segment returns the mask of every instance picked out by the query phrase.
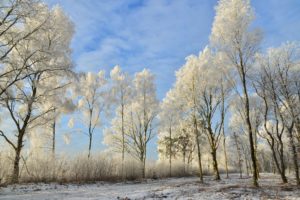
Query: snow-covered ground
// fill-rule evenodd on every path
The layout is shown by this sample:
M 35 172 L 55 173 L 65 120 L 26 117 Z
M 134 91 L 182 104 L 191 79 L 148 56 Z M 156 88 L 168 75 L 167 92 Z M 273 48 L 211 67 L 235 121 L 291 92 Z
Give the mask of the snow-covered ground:
M 271 174 L 261 174 L 260 185 L 262 186 L 258 189 L 251 187 L 251 178 L 238 179 L 238 175 L 230 175 L 230 179 L 225 179 L 223 176 L 221 181 L 215 181 L 210 177 L 205 177 L 205 184 L 200 184 L 197 177 L 181 178 L 175 178 L 160 180 L 148 180 L 141 183 L 134 182 L 126 183 L 119 183 L 111 184 L 107 183 L 85 184 L 81 185 L 71 184 L 64 185 L 56 184 L 38 184 L 16 185 L 3 188 L 0 188 L 0 199 L 18 200 L 63 199 L 73 200 L 90 199 L 142 199 L 300 199 L 300 190 L 290 184 L 281 185 L 279 176 Z

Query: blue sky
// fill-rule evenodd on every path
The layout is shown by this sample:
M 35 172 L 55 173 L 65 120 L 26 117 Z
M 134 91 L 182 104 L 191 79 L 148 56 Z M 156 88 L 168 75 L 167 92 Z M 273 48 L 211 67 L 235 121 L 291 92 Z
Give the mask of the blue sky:
M 74 64 L 77 71 L 97 71 L 104 69 L 108 72 L 113 66 L 118 64 L 126 71 L 132 74 L 145 68 L 149 68 L 156 76 L 158 96 L 161 100 L 175 81 L 174 73 L 185 61 L 185 57 L 191 54 L 196 54 L 207 45 L 214 15 L 214 7 L 218 0 L 102 0 L 45 0 L 50 5 L 59 4 L 71 18 L 74 23 L 76 32 L 72 43 Z M 277 46 L 286 41 L 300 40 L 300 0 L 251 0 L 256 13 L 255 25 L 259 26 L 263 29 L 264 35 L 262 50 L 268 47 Z M 88 145 L 80 140 L 85 135 L 79 137 L 69 146 L 75 146 L 79 149 L 84 148 Z M 95 149 L 103 149 L 101 134 L 98 134 L 95 139 L 94 145 Z M 154 141 L 151 145 L 151 158 L 155 158 L 156 147 Z
M 76 33 L 72 43 L 73 53 L 73 57 L 78 71 L 97 71 L 101 69 L 108 71 L 115 65 L 118 64 L 125 70 L 132 73 L 142 70 L 144 68 L 149 68 L 155 73 L 157 78 L 158 95 L 161 99 L 174 81 L 174 71 L 178 69 L 184 62 L 184 58 L 190 54 L 197 54 L 207 44 L 214 16 L 214 10 L 217 0 L 97 0 L 46 0 L 51 6 L 57 4 L 61 6 L 74 22 Z M 264 47 L 278 45 L 287 40 L 300 40 L 300 0 L 252 0 L 252 4 L 255 9 L 257 15 L 255 24 L 262 27 L 265 35 Z

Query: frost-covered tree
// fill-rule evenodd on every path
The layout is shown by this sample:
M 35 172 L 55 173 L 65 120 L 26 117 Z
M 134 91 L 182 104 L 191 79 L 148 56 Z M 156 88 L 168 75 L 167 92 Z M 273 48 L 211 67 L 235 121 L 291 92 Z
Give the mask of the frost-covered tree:
M 121 116 L 121 138 L 122 139 L 118 138 L 119 134 L 118 133 L 114 134 L 116 137 L 112 138 L 117 145 L 121 147 L 122 159 L 122 172 L 121 172 L 124 179 L 124 172 L 125 150 L 126 146 L 125 141 L 125 116 L 126 108 L 127 110 L 132 96 L 131 93 L 132 82 L 131 79 L 127 73 L 121 71 L 121 68 L 118 66 L 116 66 L 111 70 L 110 75 L 112 83 L 112 92 L 113 98 L 117 108 L 116 107 L 117 116 Z
M 163 149 L 165 146 L 165 152 L 169 157 L 169 174 L 171 177 L 172 173 L 172 157 L 174 157 L 175 153 L 175 146 L 175 142 L 179 139 L 176 133 L 176 129 L 178 125 L 178 121 L 180 120 L 180 113 L 182 110 L 178 104 L 177 103 L 176 94 L 177 96 L 176 91 L 171 89 L 166 95 L 161 104 L 161 111 L 159 115 L 160 122 L 159 135 L 159 144 L 157 145 L 163 145 L 164 147 L 160 147 L 158 148 Z
M 149 142 L 155 135 L 154 128 L 156 128 L 156 119 L 159 108 L 159 103 L 156 97 L 156 88 L 154 82 L 154 76 L 150 71 L 145 69 L 138 73 L 136 73 L 133 80 L 125 73 L 121 72 L 120 67 L 115 67 L 111 72 L 113 92 L 113 98 L 116 103 L 116 112 L 114 117 L 111 122 L 111 126 L 105 130 L 104 143 L 108 145 L 112 149 L 119 153 L 122 153 L 122 162 L 123 164 L 125 152 L 137 159 L 141 164 L 141 172 L 143 179 L 145 176 L 145 169 L 147 150 L 147 146 Z M 122 176 L 124 177 L 123 166 L 122 163 Z
M 220 177 L 218 168 L 217 155 L 217 150 L 220 142 L 222 131 L 224 127 L 225 113 L 225 98 L 227 98 L 230 88 L 228 83 L 226 83 L 224 74 L 227 72 L 221 68 L 217 68 L 220 66 L 218 55 L 214 55 L 207 47 L 199 57 L 199 71 L 198 84 L 201 85 L 199 89 L 199 100 L 197 108 L 201 122 L 207 136 L 207 140 L 209 144 L 212 158 L 212 164 L 215 175 L 215 179 L 219 181 Z
M 233 71 L 237 74 L 238 80 L 237 80 L 240 84 L 242 91 L 237 88 L 237 91 L 243 104 L 243 112 L 241 113 L 244 117 L 248 133 L 251 152 L 251 157 L 253 168 L 253 184 L 258 187 L 258 165 L 255 156 L 254 137 L 253 139 L 254 131 L 250 119 L 249 85 L 249 81 L 248 77 L 249 71 L 253 64 L 254 56 L 257 52 L 261 39 L 261 33 L 257 29 L 251 30 L 250 26 L 254 18 L 254 14 L 250 4 L 250 0 L 220 0 L 216 8 L 216 14 L 212 28 L 211 39 L 212 45 L 226 56 Z
M 31 45 L 35 37 L 43 31 L 45 31 L 46 26 L 49 26 L 49 22 L 51 18 L 43 3 L 38 0 L 4 0 L 0 2 L 0 63 L 1 67 L 0 72 L 0 98 L 8 88 L 15 84 L 17 81 L 22 80 L 33 73 L 32 65 L 28 64 L 28 60 L 33 59 L 38 52 L 33 51 L 25 56 L 21 51 L 24 45 Z M 58 26 L 54 29 L 53 28 L 48 30 L 49 34 L 56 31 L 55 29 L 59 28 L 58 22 L 56 22 Z M 14 62 L 18 59 L 24 63 L 17 64 Z M 70 21 L 65 24 L 68 28 L 70 25 Z M 70 34 L 66 32 L 64 36 L 69 37 Z M 53 36 L 49 35 L 49 38 Z
M 298 185 L 300 184 L 296 143 L 294 139 L 294 132 L 300 131 L 297 128 L 297 124 L 300 116 L 299 101 L 300 103 L 299 94 L 299 85 L 300 67 L 299 63 L 300 55 L 299 46 L 295 43 L 287 43 L 278 48 L 269 49 L 266 55 L 259 55 L 257 59 L 259 67 L 259 74 L 257 75 L 256 90 L 263 102 L 264 120 L 263 136 L 267 141 L 271 149 L 276 167 L 281 176 L 284 183 L 288 182 L 287 181 L 285 174 L 284 144 L 283 139 L 286 131 L 290 142 L 291 151 L 293 156 L 293 161 L 297 183 Z M 295 138 L 299 138 L 299 135 L 295 134 Z
M 0 98 L 10 86 L 14 85 L 17 82 L 26 78 L 36 72 L 32 61 L 37 60 L 39 55 L 40 56 L 39 61 L 41 62 L 43 58 L 40 55 L 48 53 L 53 49 L 55 43 L 58 43 L 58 40 L 64 40 L 67 42 L 62 43 L 60 49 L 66 43 L 68 42 L 73 33 L 72 23 L 69 21 L 65 21 L 62 10 L 58 7 L 53 7 L 51 15 L 46 5 L 38 0 L 27 0 L 23 1 L 19 0 L 13 1 L 5 0 L 0 3 L 1 10 L 0 15 L 0 66 Z M 41 38 L 45 39 L 42 43 L 38 44 L 41 40 Z M 52 47 L 47 50 L 47 45 Z M 41 36 L 38 40 L 36 39 L 40 34 Z M 56 34 L 59 32 L 63 32 L 63 34 Z M 49 53 L 47 59 L 49 59 L 50 55 Z M 47 70 L 46 68 L 38 70 Z M 60 62 L 64 62 L 63 58 Z M 50 44 L 46 44 L 47 41 Z
M 202 168 L 201 160 L 200 141 L 201 132 L 206 135 L 210 150 L 212 159 L 211 158 L 216 180 L 220 178 L 217 159 L 217 151 L 221 137 L 221 135 L 224 131 L 224 121 L 227 108 L 225 101 L 229 93 L 230 89 L 227 79 L 225 76 L 226 72 L 225 68 L 219 68 L 223 59 L 221 55 L 214 54 L 209 48 L 205 48 L 198 56 L 189 56 L 185 65 L 177 72 L 176 76 L 177 80 L 174 88 L 177 92 L 173 106 L 176 103 L 183 108 L 180 112 L 177 108 L 177 112 L 184 113 L 184 116 L 179 119 L 193 119 L 191 124 L 194 128 L 194 132 L 198 155 L 200 178 L 202 180 L 201 176 Z
M 181 154 L 183 163 L 184 165 L 184 170 L 188 169 L 190 164 L 191 164 L 193 159 L 193 155 L 195 150 L 196 141 L 194 140 L 193 127 L 191 126 L 191 122 L 183 118 L 181 118 L 176 128 L 176 134 L 175 143 L 176 153 L 177 153 Z
M 57 7 L 51 10 L 44 4 L 38 4 L 34 6 L 39 13 L 39 17 L 27 21 L 24 28 L 31 29 L 42 23 L 42 27 L 26 38 L 26 40 L 19 41 L 18 45 L 11 50 L 10 55 L 13 59 L 6 63 L 4 67 L 14 66 L 13 68 L 26 65 L 28 69 L 19 73 L 27 73 L 23 79 L 10 86 L 2 95 L 1 104 L 9 114 L 15 129 L 15 134 L 16 140 L 12 139 L 13 138 L 2 129 L 0 133 L 4 139 L 13 149 L 15 153 L 15 157 L 13 160 L 13 171 L 11 179 L 12 182 L 18 182 L 19 174 L 19 165 L 21 157 L 21 152 L 25 143 L 25 137 L 31 129 L 33 129 L 44 124 L 46 114 L 53 111 L 53 106 L 44 106 L 43 102 L 63 86 L 61 85 L 54 85 L 48 84 L 48 80 L 55 76 L 63 76 L 70 71 L 71 67 L 70 54 L 70 49 L 69 47 L 73 31 L 73 27 L 69 20 L 64 14 L 61 9 Z
M 285 166 L 284 155 L 283 148 L 284 150 L 283 138 L 284 128 L 281 121 L 279 111 L 280 107 L 279 106 L 278 98 L 275 91 L 275 87 L 273 74 L 269 70 L 269 60 L 266 60 L 262 57 L 258 59 L 262 69 L 259 72 L 255 86 L 256 91 L 258 95 L 262 100 L 263 122 L 262 130 L 259 131 L 259 135 L 266 140 L 271 150 L 276 167 L 281 176 L 283 183 L 287 183 L 287 179 L 285 175 Z
M 198 57 L 193 55 L 186 58 L 186 62 L 176 73 L 176 82 L 174 87 L 178 92 L 177 102 L 183 105 L 183 111 L 186 116 L 184 117 L 190 121 L 193 128 L 193 132 L 196 144 L 198 161 L 199 173 L 200 182 L 203 182 L 203 178 L 202 165 L 201 156 L 200 137 L 203 130 L 201 131 L 199 116 L 197 110 L 199 99 L 199 95 L 200 87 L 198 79 L 199 77 L 199 64 Z
M 105 73 L 102 69 L 98 74 L 90 72 L 86 73 L 80 73 L 78 79 L 78 83 L 74 86 L 76 87 L 75 92 L 77 94 L 78 102 L 78 109 L 82 114 L 79 120 L 87 127 L 87 131 L 81 131 L 86 135 L 87 135 L 89 139 L 88 146 L 88 158 L 90 158 L 92 145 L 93 137 L 96 127 L 99 127 L 101 124 L 101 116 L 107 109 L 110 105 L 110 101 L 109 97 L 107 81 L 105 77 Z M 71 122 L 69 123 L 71 127 L 74 125 L 74 120 L 75 119 L 71 118 Z
M 130 104 L 129 119 L 130 125 L 128 133 L 127 133 L 129 149 L 129 153 L 139 160 L 141 163 L 142 173 L 142 177 L 145 178 L 145 170 L 147 151 L 147 146 L 149 142 L 155 135 L 154 129 L 156 128 L 156 118 L 158 113 L 159 103 L 156 96 L 156 89 L 154 81 L 154 76 L 149 70 L 145 69 L 140 72 L 135 74 L 133 81 L 134 89 L 134 95 L 132 98 L 132 103 Z

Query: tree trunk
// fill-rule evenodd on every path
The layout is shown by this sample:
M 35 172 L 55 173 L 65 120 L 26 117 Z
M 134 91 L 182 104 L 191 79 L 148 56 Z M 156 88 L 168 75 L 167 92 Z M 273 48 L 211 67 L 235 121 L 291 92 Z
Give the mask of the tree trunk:
M 249 163 L 247 159 L 245 160 L 246 168 L 246 173 L 248 177 L 249 175 Z
M 237 148 L 238 162 L 239 168 L 240 178 L 242 178 L 242 165 L 241 160 L 240 149 L 238 145 L 238 142 L 236 133 L 233 133 L 234 138 L 236 147 Z
M 285 169 L 283 151 L 283 145 L 282 141 L 279 142 L 280 148 L 279 153 L 279 157 L 280 165 L 279 163 L 276 155 L 274 143 L 274 139 L 270 139 L 272 140 L 268 142 L 272 152 L 274 162 L 278 172 L 280 175 L 281 179 L 283 183 L 287 183 L 288 182 L 287 179 L 285 175 Z
M 248 177 L 249 175 L 249 170 L 250 166 L 247 156 L 248 152 L 247 152 L 245 147 L 242 143 L 241 146 L 243 152 L 245 163 L 246 169 L 246 173 Z
M 281 177 L 283 183 L 287 183 L 287 179 L 285 175 L 285 167 L 283 166 L 284 164 L 282 159 L 283 159 L 280 155 L 280 160 L 281 164 L 280 166 L 274 149 L 274 145 L 273 147 L 271 146 L 272 153 L 273 157 L 273 160 L 275 164 L 277 170 Z
M 20 174 L 19 165 L 21 157 L 21 151 L 23 147 L 23 139 L 25 132 L 25 128 L 23 128 L 27 126 L 27 121 L 25 121 L 25 123 L 22 129 L 20 130 L 19 131 L 17 145 L 15 149 L 15 157 L 13 167 L 13 172 L 11 182 L 14 183 L 18 183 L 19 179 L 19 172 Z
M 22 145 L 18 145 L 17 149 L 15 151 L 15 156 L 13 168 L 13 171 L 11 179 L 11 183 L 18 183 L 19 179 L 19 166 L 20 158 L 22 157 L 20 157 Z
M 125 152 L 125 138 L 124 123 L 124 104 L 122 103 L 121 107 L 121 111 L 122 123 L 121 121 L 122 125 L 121 123 L 122 129 L 122 164 L 121 168 L 123 169 L 121 169 L 122 179 L 125 180 L 124 168 Z
M 169 130 L 169 137 L 170 141 L 169 148 L 169 155 L 170 153 L 169 158 L 169 175 L 171 178 L 172 174 L 172 170 L 171 172 L 172 168 L 172 130 L 170 125 Z
M 228 165 L 228 161 L 226 147 L 226 141 L 224 131 L 223 132 L 223 146 L 224 152 L 225 164 L 226 174 L 226 178 L 229 178 Z
M 200 182 L 203 183 L 203 176 L 202 167 L 201 158 L 201 154 L 200 145 L 198 141 L 197 140 L 197 148 L 198 152 L 197 153 L 198 159 L 199 173 Z M 197 139 L 198 140 L 198 136 Z
M 213 148 L 211 153 L 213 162 L 213 168 L 214 172 L 215 180 L 220 180 L 220 175 L 219 173 L 217 161 L 216 148 Z
M 292 153 L 292 157 L 295 173 L 296 182 L 299 187 L 300 185 L 299 172 L 298 159 L 297 154 L 296 147 L 294 143 L 293 134 L 293 126 L 289 128 L 288 127 L 289 140 L 291 148 Z
M 295 126 L 297 131 L 297 134 L 298 146 L 299 144 L 298 149 L 298 154 L 300 151 L 300 118 L 299 116 L 296 120 Z
M 93 108 L 90 108 L 89 111 L 89 122 L 88 133 L 89 139 L 88 154 L 88 160 L 90 157 L 91 153 L 92 141 L 93 133 L 92 126 L 93 112 Z
M 52 125 L 52 155 L 54 160 L 55 158 L 55 142 L 56 138 L 55 140 L 56 136 L 56 123 L 55 118 Z
M 197 124 L 196 118 L 194 115 L 194 131 L 197 147 L 198 164 L 199 169 L 199 173 L 200 183 L 203 183 L 203 174 L 202 169 L 201 156 L 201 152 L 199 140 L 199 134 Z
M 88 158 L 90 158 L 91 153 L 92 139 L 92 134 L 89 134 L 89 143 L 88 154 Z
M 250 118 L 250 107 L 248 94 L 246 82 L 246 76 L 244 72 L 242 74 L 243 94 L 244 92 L 245 102 L 244 107 L 245 111 L 245 115 L 246 123 L 248 131 L 250 146 L 250 150 L 252 163 L 253 169 L 253 185 L 257 187 L 259 186 L 258 183 L 258 175 L 257 170 L 258 172 L 257 166 L 257 162 L 255 152 L 254 142 L 253 137 L 253 133 Z M 243 69 L 245 68 L 243 67 L 242 67 Z
M 145 157 L 145 153 L 143 152 L 142 151 L 140 155 L 141 169 L 141 173 L 143 180 L 145 177 L 145 159 L 146 161 Z
M 144 155 L 143 168 L 143 178 L 147 177 L 146 176 L 146 157 L 147 153 L 146 144 L 145 145 L 145 149 L 144 153 L 145 151 Z
M 219 169 L 218 171 L 217 155 L 216 141 L 215 140 L 214 134 L 210 126 L 208 128 L 209 139 L 210 141 L 211 153 L 212 159 L 212 163 L 215 179 L 216 180 L 220 180 Z M 210 122 L 209 123 L 210 125 Z
M 56 169 L 55 158 L 55 154 L 56 138 L 55 140 L 56 136 L 56 120 L 55 117 L 52 125 L 52 158 L 53 170 L 52 177 L 54 181 L 55 179 Z
M 272 167 L 273 174 L 277 173 L 276 172 L 275 162 L 273 158 Z
M 225 105 L 225 94 L 223 84 L 222 85 L 222 110 L 221 114 L 222 118 L 222 128 L 223 142 L 223 146 L 225 162 L 226 176 L 226 178 L 229 178 L 228 167 L 228 161 L 226 148 L 226 144 L 225 127 L 225 121 L 224 123 L 226 111 L 224 110 L 226 110 Z
M 145 180 L 146 174 L 146 159 L 144 156 L 143 167 L 143 177 Z
M 288 182 L 285 174 L 286 168 L 284 158 L 284 152 L 283 143 L 281 138 L 277 139 L 279 140 L 279 146 L 280 144 L 279 152 L 279 156 L 281 168 L 281 176 L 283 183 L 287 183 Z
M 255 157 L 257 165 L 257 172 L 256 170 L 257 174 L 257 178 L 260 178 L 260 164 L 257 159 L 257 133 L 258 132 L 254 131 L 254 145 Z
M 186 174 L 186 163 L 185 159 L 186 155 L 186 151 L 184 148 L 183 153 L 183 164 L 184 170 L 184 174 Z
M 285 169 L 283 169 L 281 173 L 280 173 L 282 181 L 284 182 L 282 183 L 288 183 L 285 173 Z

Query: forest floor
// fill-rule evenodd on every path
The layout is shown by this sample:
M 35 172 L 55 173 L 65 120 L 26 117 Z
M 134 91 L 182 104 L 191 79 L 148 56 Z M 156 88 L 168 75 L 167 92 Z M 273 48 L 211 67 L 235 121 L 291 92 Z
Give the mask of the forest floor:
M 200 184 L 197 177 L 179 178 L 171 178 L 159 180 L 148 180 L 141 182 L 115 183 L 108 183 L 100 182 L 92 184 L 58 184 L 54 183 L 48 184 L 21 184 L 0 188 L 0 200 L 8 199 L 13 200 L 63 199 L 74 200 L 97 199 L 120 199 L 118 200 L 148 199 L 221 199 L 300 199 L 300 189 L 297 189 L 294 182 L 287 184 L 281 184 L 279 175 L 270 174 L 261 174 L 260 184 L 260 188 L 255 188 L 250 185 L 252 180 L 249 176 L 242 179 L 236 174 L 231 174 L 229 179 L 226 179 L 223 174 L 221 181 L 215 181 L 209 176 L 204 178 L 205 183 Z

